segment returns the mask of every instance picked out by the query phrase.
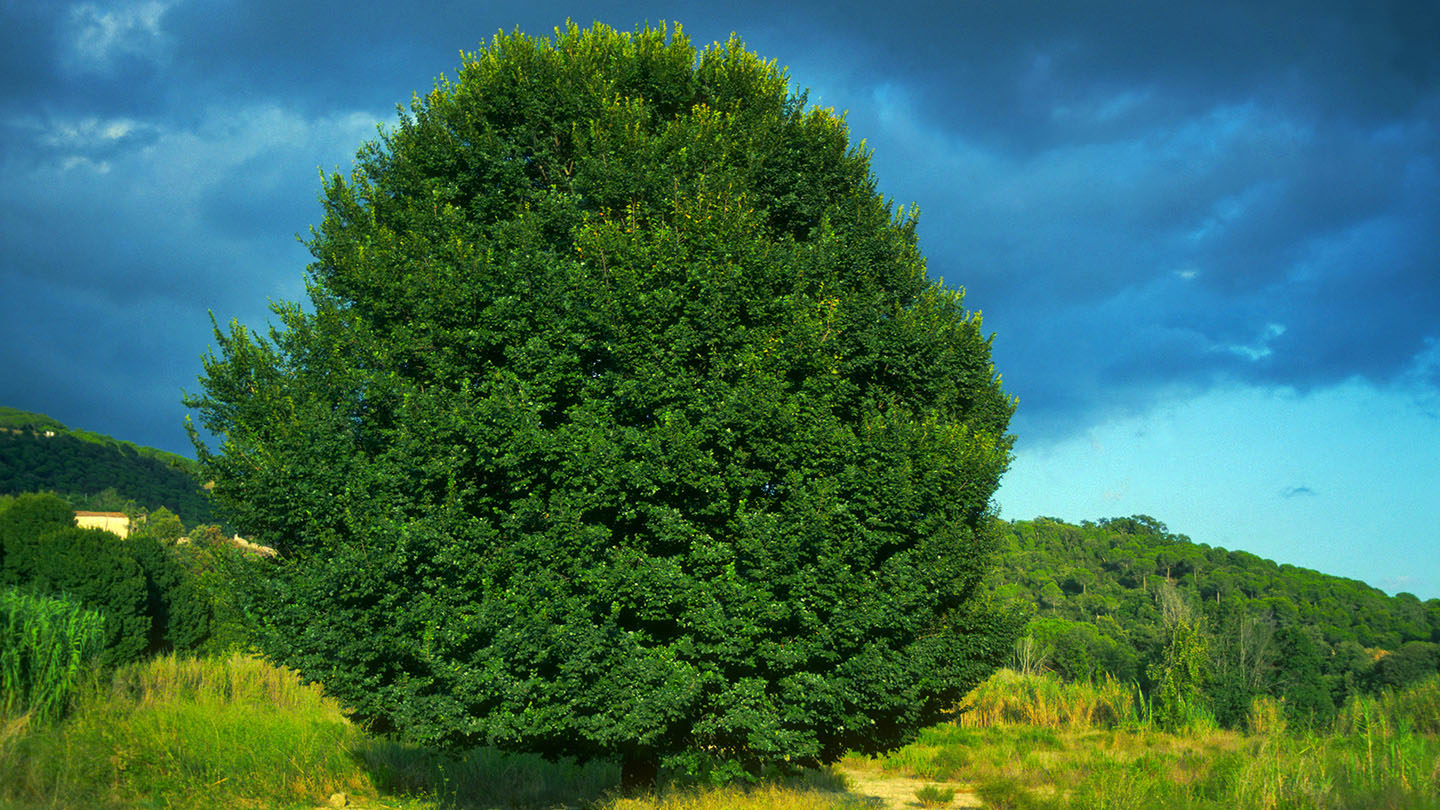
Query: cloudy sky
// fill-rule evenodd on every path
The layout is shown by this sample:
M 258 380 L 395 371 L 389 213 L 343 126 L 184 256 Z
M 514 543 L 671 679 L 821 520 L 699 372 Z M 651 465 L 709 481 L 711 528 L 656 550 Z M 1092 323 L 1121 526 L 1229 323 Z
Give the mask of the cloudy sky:
M 1440 594 L 1440 7 L 1432 0 L 1133 2 L 696 3 L 392 2 L 266 0 L 0 1 L 0 404 L 47 413 L 68 424 L 187 454 L 180 390 L 195 390 L 200 356 L 210 344 L 209 315 L 263 325 L 267 300 L 301 299 L 306 252 L 296 239 L 318 220 L 319 171 L 348 168 L 355 150 L 406 101 L 500 29 L 546 34 L 568 18 L 625 28 L 674 19 L 701 45 L 738 32 L 753 49 L 785 66 L 814 102 L 847 111 L 853 137 L 866 139 L 883 194 L 921 206 L 921 240 L 933 275 L 967 289 L 967 304 L 983 311 L 1006 387 L 1019 398 L 1016 459 L 996 499 L 1007 519 L 1049 515 L 1072 521 L 1144 513 L 1197 540 L 1433 598 Z

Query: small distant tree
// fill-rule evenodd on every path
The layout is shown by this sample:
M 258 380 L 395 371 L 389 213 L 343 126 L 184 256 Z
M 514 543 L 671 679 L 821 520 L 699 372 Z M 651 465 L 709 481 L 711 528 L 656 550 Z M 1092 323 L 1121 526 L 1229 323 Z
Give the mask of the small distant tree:
M 657 767 L 757 769 L 893 748 L 942 717 L 1010 652 L 1015 621 L 988 606 L 983 581 L 991 557 L 991 496 L 1009 460 L 1011 400 L 1001 389 L 978 314 L 966 312 L 961 293 L 931 281 L 916 243 L 914 211 L 895 210 L 877 193 L 867 157 L 832 111 L 810 108 L 786 75 L 733 40 L 698 53 L 678 31 L 568 27 L 552 41 L 502 34 L 414 104 L 396 127 L 362 149 L 354 173 L 324 180 L 325 219 L 310 240 L 309 307 L 281 303 L 268 339 L 234 323 L 205 362 L 204 393 L 186 400 L 222 445 L 196 447 L 219 504 L 242 535 L 281 550 L 248 590 L 263 649 L 347 701 L 362 718 L 429 743 L 494 745 L 555 755 L 619 757 L 627 784 L 652 781 Z
M 140 534 L 154 538 L 163 543 L 172 544 L 178 540 L 186 534 L 186 529 L 180 518 L 168 509 L 162 506 L 145 514 L 144 520 L 139 529 L 131 535 Z
M 1198 718 L 1206 715 L 1205 690 L 1210 676 L 1209 641 L 1202 631 L 1189 620 L 1181 620 L 1170 627 L 1168 640 L 1161 660 L 1151 664 L 1146 673 L 1154 685 L 1151 698 L 1154 721 L 1163 728 L 1174 729 L 1188 727 Z

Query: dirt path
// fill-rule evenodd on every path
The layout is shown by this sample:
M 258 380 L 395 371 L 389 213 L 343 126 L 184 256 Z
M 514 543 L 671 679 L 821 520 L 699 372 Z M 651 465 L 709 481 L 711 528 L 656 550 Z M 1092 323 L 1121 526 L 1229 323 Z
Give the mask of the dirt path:
M 942 789 L 955 789 L 955 796 L 950 804 L 932 810 L 944 810 L 948 808 L 983 808 L 983 804 L 977 796 L 967 790 L 965 785 L 953 782 L 919 780 L 905 777 L 881 776 L 862 770 L 841 769 L 849 785 L 849 792 L 888 810 L 917 810 L 922 807 L 916 797 L 916 791 L 930 784 Z

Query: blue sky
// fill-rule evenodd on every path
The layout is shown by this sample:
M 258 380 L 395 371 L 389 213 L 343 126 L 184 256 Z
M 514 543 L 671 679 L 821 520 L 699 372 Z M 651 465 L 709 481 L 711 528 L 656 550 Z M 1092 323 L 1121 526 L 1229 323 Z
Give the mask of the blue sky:
M 1192 538 L 1430 598 L 1440 597 L 1440 47 L 1440 7 L 1432 2 L 924 2 L 901 4 L 439 2 L 422 4 L 217 0 L 0 2 L 0 402 L 157 447 L 188 453 L 179 393 L 192 389 L 210 338 L 208 313 L 262 325 L 268 300 L 301 299 L 307 254 L 296 238 L 318 219 L 319 170 L 346 169 L 356 149 L 404 103 L 500 29 L 545 34 L 568 18 L 624 28 L 677 19 L 700 45 L 738 32 L 751 48 L 787 67 L 814 103 L 846 110 L 853 137 L 866 140 L 883 194 L 921 207 L 920 237 L 932 274 L 967 290 L 967 304 L 983 311 L 1006 387 L 1020 398 L 1015 461 L 996 498 L 1004 517 L 1084 519 L 1147 513 Z

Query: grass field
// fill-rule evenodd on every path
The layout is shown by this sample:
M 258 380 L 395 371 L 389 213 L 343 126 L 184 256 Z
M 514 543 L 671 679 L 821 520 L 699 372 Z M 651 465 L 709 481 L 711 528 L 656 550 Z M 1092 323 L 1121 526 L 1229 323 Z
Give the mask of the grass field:
M 1440 677 L 1401 693 L 1351 701 L 1331 731 L 1295 733 L 1284 730 L 1273 705 L 1259 704 L 1251 734 L 1200 727 L 1171 734 L 1148 726 L 1131 687 L 1114 683 L 1067 685 L 1050 678 L 1001 673 L 974 694 L 962 722 L 928 728 L 915 744 L 880 758 L 849 756 L 829 770 L 779 783 L 717 789 L 662 788 L 654 797 L 620 797 L 618 768 L 608 763 L 557 763 L 482 749 L 451 757 L 364 734 L 318 688 L 256 659 L 238 656 L 217 660 L 156 659 L 80 685 L 65 720 L 34 720 L 27 715 L 0 717 L 0 808 L 324 808 L 337 793 L 353 808 L 495 808 L 592 808 L 596 810 L 850 810 L 981 806 L 1017 810 L 1195 808 L 1440 809 Z

